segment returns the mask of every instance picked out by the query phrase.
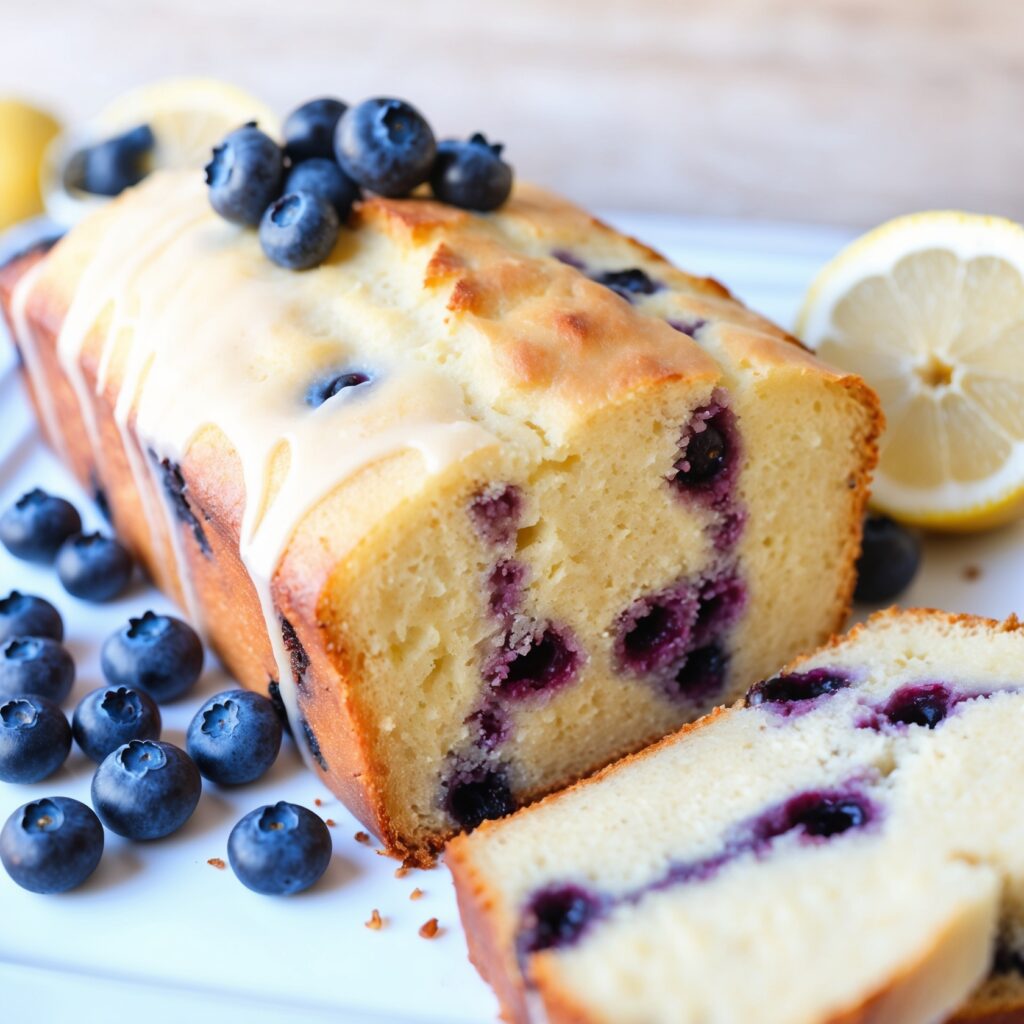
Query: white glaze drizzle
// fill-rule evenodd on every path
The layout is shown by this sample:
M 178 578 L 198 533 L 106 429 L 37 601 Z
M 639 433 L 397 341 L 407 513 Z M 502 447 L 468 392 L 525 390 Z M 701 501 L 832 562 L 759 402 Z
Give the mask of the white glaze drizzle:
M 412 348 L 374 356 L 377 380 L 343 393 L 312 410 L 303 399 L 316 374 L 342 366 L 356 355 L 345 338 L 304 333 L 296 301 L 305 277 L 273 268 L 258 251 L 251 234 L 229 227 L 210 212 L 201 180 L 191 175 L 152 186 L 149 203 L 136 197 L 99 242 L 78 287 L 58 342 L 59 358 L 68 377 L 83 384 L 81 350 L 105 310 L 113 309 L 100 356 L 97 390 L 120 373 L 115 415 L 138 491 L 146 502 L 147 484 L 164 494 L 151 459 L 135 452 L 135 443 L 179 463 L 204 427 L 217 427 L 237 453 L 246 490 L 239 551 L 259 598 L 274 655 L 281 694 L 296 737 L 302 729 L 297 692 L 272 595 L 272 578 L 298 523 L 322 498 L 370 464 L 410 450 L 421 454 L 424 474 L 435 474 L 498 440 L 469 416 L 460 387 Z M 166 502 L 160 503 L 187 602 L 189 581 L 178 524 Z M 344 285 L 344 267 L 332 266 L 311 273 L 331 273 Z

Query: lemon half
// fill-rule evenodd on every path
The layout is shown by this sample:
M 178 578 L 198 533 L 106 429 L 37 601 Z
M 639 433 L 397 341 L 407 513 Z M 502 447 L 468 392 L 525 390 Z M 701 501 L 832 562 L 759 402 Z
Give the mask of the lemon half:
M 798 319 L 797 334 L 825 360 L 862 376 L 879 394 L 887 420 L 873 491 L 872 504 L 898 519 L 936 529 L 964 531 L 996 526 L 1024 512 L 1024 228 L 1010 220 L 955 212 L 926 212 L 892 220 L 849 245 L 820 272 L 810 289 Z

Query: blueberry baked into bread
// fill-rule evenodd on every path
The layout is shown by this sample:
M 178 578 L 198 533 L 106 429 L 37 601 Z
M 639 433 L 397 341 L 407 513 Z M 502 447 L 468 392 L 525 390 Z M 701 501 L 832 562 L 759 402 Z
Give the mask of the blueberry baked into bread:
M 1024 958 L 1024 638 L 1023 625 L 911 610 L 884 613 L 750 689 L 745 698 L 561 794 L 453 841 L 447 851 L 474 962 L 495 988 L 510 1021 L 589 1022 L 886 1022 L 916 1024 L 947 1019 L 990 974 L 958 1020 L 1011 1021 L 1024 1012 L 1020 971 Z
M 846 614 L 880 415 L 875 397 L 858 378 L 831 371 L 711 280 L 692 277 L 560 199 L 524 185 L 495 213 L 477 214 L 422 198 L 369 198 L 357 203 L 324 264 L 299 274 L 263 257 L 256 234 L 213 213 L 199 174 L 158 172 L 73 229 L 51 252 L 22 259 L 1 275 L 5 307 L 44 433 L 82 481 L 106 502 L 121 537 L 209 637 L 230 670 L 248 687 L 279 696 L 315 771 L 394 853 L 427 863 L 451 835 L 557 788 L 677 728 L 827 636 Z

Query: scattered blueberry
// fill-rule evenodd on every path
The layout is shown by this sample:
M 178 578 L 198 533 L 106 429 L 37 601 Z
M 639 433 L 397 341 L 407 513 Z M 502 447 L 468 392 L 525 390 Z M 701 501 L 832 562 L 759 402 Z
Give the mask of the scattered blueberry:
M 53 894 L 68 891 L 83 883 L 99 865 L 104 846 L 103 829 L 95 813 L 86 805 L 71 798 L 56 796 L 27 803 L 13 812 L 0 832 L 0 860 L 10 877 L 22 888 L 41 894 Z
M 284 122 L 283 133 L 286 154 L 294 165 L 315 158 L 334 158 L 334 133 L 338 121 L 347 108 L 347 104 L 335 98 L 323 97 L 306 102 L 291 112 Z
M 395 197 L 405 196 L 429 177 L 436 153 L 436 144 L 432 130 L 421 114 L 407 102 L 391 98 L 373 98 L 347 109 L 338 122 L 334 138 L 336 158 L 342 169 L 360 186 L 384 196 Z
M 474 494 L 468 509 L 469 514 L 479 534 L 486 542 L 496 545 L 509 544 L 515 536 L 522 518 L 524 505 L 523 493 L 517 485 L 496 483 L 488 485 Z
M 196 632 L 185 622 L 177 618 L 146 611 L 140 618 L 133 618 L 105 641 L 101 654 L 101 665 L 104 676 L 111 685 L 141 689 L 159 703 L 171 702 L 189 692 L 200 677 L 204 658 L 202 644 Z
M 641 268 L 630 268 L 624 270 L 603 272 L 594 276 L 593 280 L 609 288 L 628 301 L 632 301 L 632 297 L 638 295 L 651 295 L 663 287 L 655 282 Z
M 498 693 L 511 699 L 520 699 L 551 691 L 571 681 L 583 660 L 583 655 L 570 629 L 549 623 L 538 624 L 533 632 L 522 635 L 518 629 L 508 633 L 502 647 L 484 670 L 487 680 Z
M 279 146 L 268 136 L 257 128 L 254 122 L 231 131 L 213 151 L 212 157 L 205 170 L 211 206 L 220 216 L 229 221 L 250 226 L 257 226 L 266 208 L 280 195 L 284 172 L 283 154 Z
M 728 666 L 728 657 L 718 643 L 711 643 L 687 654 L 685 664 L 675 673 L 674 682 L 681 696 L 697 698 L 720 692 L 724 687 Z
M 467 778 L 454 780 L 448 785 L 447 809 L 458 825 L 465 830 L 473 830 L 485 820 L 503 817 L 515 811 L 515 804 L 507 778 L 500 770 L 485 770 Z
M 140 182 L 148 172 L 148 159 L 155 145 L 155 138 L 149 125 L 141 125 L 122 134 L 102 141 L 77 152 L 69 159 L 64 178 L 70 186 L 96 195 L 115 196 Z
M 304 807 L 282 801 L 275 804 L 261 807 L 244 816 L 233 828 L 228 839 L 228 858 L 235 875 L 248 888 L 263 895 L 288 895 L 308 889 L 325 873 L 332 855 L 332 842 L 328 828 L 320 817 Z
M 327 201 L 334 209 L 338 216 L 340 222 L 344 222 L 348 216 L 353 204 L 359 197 L 359 188 L 341 169 L 333 159 L 313 158 L 297 165 L 289 173 L 285 181 L 283 193 L 308 192 L 318 196 Z
M 866 826 L 875 817 L 867 798 L 852 792 L 820 791 L 807 791 L 794 796 L 755 819 L 751 826 L 751 835 L 756 848 L 790 832 L 796 832 L 809 839 L 827 839 L 852 829 Z
M 602 902 L 593 894 L 574 884 L 551 886 L 535 894 L 528 903 L 520 931 L 519 946 L 522 953 L 534 953 L 545 949 L 566 947 L 577 941 L 589 924 L 600 911 Z
M 689 647 L 699 607 L 698 596 L 691 583 L 683 581 L 663 591 L 639 598 L 620 616 L 616 625 L 615 654 L 622 667 L 634 673 L 643 675 L 672 665 L 684 657 Z
M 284 195 L 267 207 L 260 222 L 259 237 L 263 251 L 271 261 L 284 268 L 292 270 L 303 270 L 317 266 L 328 258 L 336 242 L 339 230 L 339 220 L 334 208 L 327 200 L 310 192 L 300 191 Z
M 96 771 L 92 784 L 92 803 L 104 825 L 120 835 L 136 840 L 156 839 L 170 834 L 182 826 L 192 814 L 199 800 L 202 786 L 200 774 L 190 757 L 176 746 L 155 740 L 132 740 L 107 756 Z
M 262 776 L 273 764 L 281 746 L 283 728 L 270 700 L 256 693 L 237 689 L 216 695 L 204 703 L 191 722 L 187 736 L 187 749 L 203 776 L 221 785 L 235 785 L 251 782 Z
M 56 558 L 57 575 L 65 588 L 72 595 L 88 601 L 103 602 L 115 598 L 124 592 L 130 580 L 134 562 L 127 549 L 116 539 L 95 532 L 74 534 L 62 544 Z
M 884 515 L 870 514 L 864 520 L 862 549 L 857 565 L 856 600 L 871 603 L 887 601 L 896 597 L 909 586 L 919 567 L 921 556 L 921 541 L 917 534 Z
M 64 499 L 36 488 L 23 495 L 0 516 L 0 540 L 10 553 L 18 558 L 41 563 L 51 563 L 65 540 L 82 529 L 81 519 L 75 507 Z
M 502 145 L 489 143 L 481 133 L 475 133 L 468 141 L 446 140 L 439 144 L 430 179 L 432 193 L 441 201 L 458 207 L 479 211 L 491 211 L 502 205 L 511 194 L 513 174 L 512 169 L 501 157 Z
M 85 696 L 75 710 L 72 722 L 74 739 L 89 758 L 98 763 L 120 746 L 134 739 L 159 739 L 162 724 L 160 711 L 150 696 L 142 691 L 121 686 L 98 688 Z
M 41 696 L 57 704 L 62 703 L 70 691 L 75 677 L 75 667 L 73 659 L 64 647 L 55 640 L 44 637 L 16 637 L 4 643 L 0 651 L 0 699 L 25 695 Z
M 42 697 L 29 695 L 8 700 L 0 705 L 0 780 L 6 782 L 29 783 L 39 781 L 49 776 L 63 764 L 70 750 L 71 740 L 71 729 L 63 712 L 52 702 Z
M 371 382 L 368 374 L 357 371 L 341 372 L 326 379 L 316 381 L 310 388 L 306 396 L 306 403 L 310 406 L 316 408 L 341 392 Z
M 47 637 L 59 642 L 63 640 L 64 630 L 62 618 L 56 608 L 42 597 L 25 594 L 13 589 L 8 596 L 0 600 L 0 643 L 17 636 Z

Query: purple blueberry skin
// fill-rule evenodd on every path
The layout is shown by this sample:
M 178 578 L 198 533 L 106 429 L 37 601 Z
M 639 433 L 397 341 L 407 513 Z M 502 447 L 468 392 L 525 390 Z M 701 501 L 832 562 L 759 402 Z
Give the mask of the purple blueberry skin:
M 23 636 L 46 637 L 61 643 L 64 636 L 64 627 L 61 615 L 53 605 L 41 597 L 22 593 L 13 589 L 8 596 L 0 600 L 0 644 L 15 637 Z
M 354 203 L 360 197 L 359 188 L 341 169 L 333 159 L 313 158 L 297 165 L 288 173 L 283 190 L 285 195 L 301 191 L 313 193 L 326 200 L 334 209 L 341 224 L 346 220 Z
M 66 760 L 71 747 L 71 729 L 64 714 L 56 704 L 39 696 L 23 696 L 0 702 L 0 781 L 15 783 L 28 783 L 37 782 L 53 774 Z
M 68 538 L 81 530 L 82 524 L 78 511 L 66 500 L 36 488 L 23 495 L 0 516 L 0 541 L 9 552 L 17 558 L 42 564 L 52 563 L 60 547 Z
M 190 818 L 200 798 L 202 785 L 200 773 L 190 757 L 176 746 L 165 742 L 150 740 L 133 740 L 108 755 L 99 766 L 94 776 L 91 789 L 93 806 L 105 826 L 118 834 L 134 840 L 158 839 L 175 832 Z
M 0 833 L 0 861 L 11 878 L 22 888 L 41 894 L 54 894 L 67 891 L 81 885 L 95 870 L 101 859 L 104 846 L 103 827 L 93 810 L 79 801 L 65 797 L 56 796 L 33 801 L 20 807 L 11 814 Z
M 209 199 L 212 207 L 220 216 L 231 222 L 254 227 L 258 225 L 265 210 L 280 194 L 284 175 L 284 158 L 280 147 L 252 122 L 229 133 L 219 146 L 215 147 L 210 161 L 205 168 Z
M 159 703 L 166 703 L 180 698 L 192 689 L 201 675 L 204 657 L 202 644 L 196 632 L 185 622 L 172 616 L 158 615 L 149 610 L 139 618 L 131 618 L 128 623 L 105 641 L 101 654 L 101 665 L 104 676 L 110 685 L 141 689 Z
M 85 696 L 74 711 L 72 725 L 74 739 L 85 754 L 96 763 L 102 762 L 112 751 L 134 739 L 159 739 L 162 721 L 159 709 L 150 696 L 143 691 L 124 687 L 100 687 Z
M 228 841 L 228 859 L 236 876 L 248 889 L 263 895 L 289 895 L 306 890 L 318 881 L 329 865 L 333 850 L 330 832 L 321 818 L 303 806 L 282 802 L 261 807 L 245 815 L 232 829 Z
M 513 174 L 512 168 L 501 157 L 502 148 L 501 144 L 490 144 L 482 134 L 476 133 L 468 140 L 445 140 L 438 145 L 436 158 L 430 176 L 431 189 L 435 197 L 445 203 L 466 209 L 485 212 L 498 208 L 507 200 L 512 190 Z
M 69 160 L 65 173 L 65 178 L 71 186 L 93 194 L 112 197 L 137 184 L 147 175 L 147 158 L 155 146 L 155 138 L 150 127 L 144 124 L 118 135 L 95 144 L 74 154 Z
M 321 264 L 330 256 L 338 237 L 340 222 L 333 206 L 323 197 L 308 191 L 298 191 L 285 194 L 266 208 L 259 226 L 259 238 L 264 253 L 271 261 L 285 269 L 298 271 L 311 269 Z
M 347 104 L 333 97 L 323 97 L 308 101 L 291 112 L 285 120 L 282 133 L 285 143 L 285 152 L 293 165 L 316 158 L 334 159 L 334 133 L 338 121 L 347 108 Z
M 89 534 L 77 533 L 68 538 L 61 546 L 56 557 L 56 567 L 59 579 L 66 590 L 75 597 L 92 602 L 104 602 L 120 596 L 127 587 L 132 575 L 133 561 L 127 549 L 115 539 L 94 532 Z
M 41 696 L 57 704 L 63 703 L 70 691 L 75 677 L 75 664 L 67 650 L 57 641 L 43 637 L 16 637 L 7 641 L 0 649 L 0 699 L 28 695 Z
M 270 700 L 256 693 L 236 688 L 219 694 L 206 701 L 193 718 L 187 733 L 187 749 L 203 776 L 220 785 L 238 785 L 256 781 L 273 765 L 279 753 L 283 731 L 281 722 Z
M 437 149 L 433 132 L 419 111 L 404 101 L 391 98 L 372 98 L 348 109 L 338 121 L 334 141 L 336 159 L 344 172 L 361 187 L 383 196 L 395 198 L 407 195 L 430 176 Z
M 922 544 L 920 535 L 883 515 L 869 514 L 864 521 L 861 552 L 857 564 L 857 581 L 855 591 L 855 600 L 868 603 L 881 603 L 895 599 L 911 584 L 919 568 L 922 554 Z
M 552 948 L 560 948 L 572 945 L 581 937 L 589 925 L 601 912 L 603 901 L 593 893 L 577 885 L 571 884 L 550 886 L 537 892 L 530 898 L 523 916 L 518 945 L 521 954 L 529 954 Z

